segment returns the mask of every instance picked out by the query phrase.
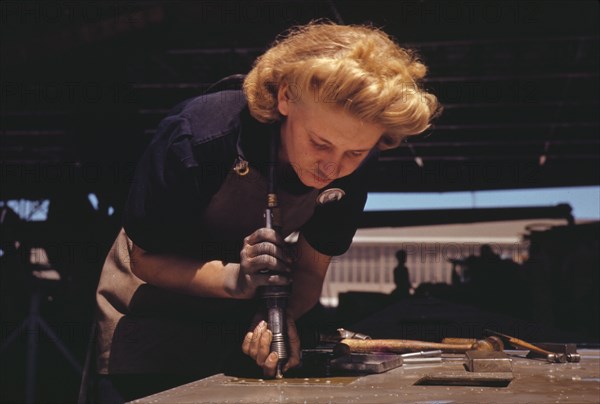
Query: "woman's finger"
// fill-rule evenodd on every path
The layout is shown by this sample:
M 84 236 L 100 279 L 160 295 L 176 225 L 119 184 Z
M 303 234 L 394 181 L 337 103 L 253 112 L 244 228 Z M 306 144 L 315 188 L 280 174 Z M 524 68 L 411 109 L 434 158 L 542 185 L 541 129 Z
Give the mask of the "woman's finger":
M 289 356 L 288 360 L 283 369 L 284 372 L 299 365 L 300 363 L 300 353 L 301 343 L 294 320 L 288 317 L 287 325 L 289 348 Z
M 248 354 L 252 359 L 256 360 L 258 352 L 260 339 L 263 333 L 266 328 L 266 322 L 262 321 L 256 326 L 253 332 L 252 338 L 251 338 L 249 350 Z
M 265 364 L 265 362 L 270 353 L 270 348 L 272 337 L 272 332 L 267 329 L 262 333 L 261 339 L 260 337 L 259 344 L 257 350 L 256 361 L 257 365 L 263 367 Z
M 278 354 L 275 352 L 271 352 L 266 359 L 264 364 L 262 368 L 263 368 L 263 374 L 267 377 L 271 378 L 275 377 L 277 368 L 278 358 Z
M 285 245 L 285 242 L 281 236 L 274 229 L 264 228 L 260 228 L 250 235 L 244 239 L 244 244 L 253 245 L 265 241 L 273 243 L 280 246 Z
M 248 332 L 245 336 L 242 345 L 242 352 L 247 355 L 249 355 L 251 343 L 254 334 L 252 333 L 254 332 Z

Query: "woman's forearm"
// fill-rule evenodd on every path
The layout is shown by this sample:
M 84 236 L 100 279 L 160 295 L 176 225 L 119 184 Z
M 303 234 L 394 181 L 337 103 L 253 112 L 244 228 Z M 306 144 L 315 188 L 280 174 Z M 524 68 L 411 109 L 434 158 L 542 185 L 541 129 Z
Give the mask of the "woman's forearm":
M 306 271 L 299 271 L 297 275 L 294 278 L 292 285 L 292 292 L 289 299 L 289 311 L 295 320 L 297 319 L 308 311 L 318 303 L 321 293 L 323 282 L 323 278 L 317 274 Z
M 205 262 L 175 255 L 150 253 L 134 245 L 130 254 L 132 272 L 143 281 L 155 286 L 186 294 L 205 297 L 228 298 L 250 298 L 239 291 L 238 282 L 239 264 L 228 264 L 224 265 L 222 261 L 211 261 Z
M 330 257 L 320 253 L 310 246 L 303 236 L 300 236 L 297 247 L 297 260 L 294 266 L 293 276 L 292 291 L 288 305 L 290 313 L 296 320 L 317 304 L 321 294 L 323 284 L 331 258 Z

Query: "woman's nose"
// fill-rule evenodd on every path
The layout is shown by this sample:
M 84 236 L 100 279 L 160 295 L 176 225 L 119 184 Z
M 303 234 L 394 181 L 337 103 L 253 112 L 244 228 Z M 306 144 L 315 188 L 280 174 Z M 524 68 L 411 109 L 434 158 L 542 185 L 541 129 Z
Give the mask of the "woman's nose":
M 326 177 L 330 179 L 338 179 L 343 168 L 343 161 L 341 157 L 337 156 L 333 156 L 321 165 L 319 165 L 319 168 Z

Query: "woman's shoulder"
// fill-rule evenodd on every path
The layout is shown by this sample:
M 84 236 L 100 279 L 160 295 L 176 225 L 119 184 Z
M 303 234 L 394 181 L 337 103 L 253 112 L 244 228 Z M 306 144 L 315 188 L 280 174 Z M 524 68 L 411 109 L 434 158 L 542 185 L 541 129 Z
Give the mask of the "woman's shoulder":
M 195 97 L 185 100 L 172 109 L 169 113 L 160 123 L 156 133 L 150 145 L 150 149 L 159 154 L 168 153 L 172 154 L 187 167 L 199 166 L 204 161 L 214 162 L 222 160 L 229 163 L 237 156 L 236 146 L 240 130 L 243 112 L 246 108 L 246 102 L 242 92 L 233 90 L 227 90 Z
M 179 118 L 185 121 L 193 145 L 201 144 L 232 133 L 237 131 L 241 124 L 241 117 L 242 113 L 247 106 L 246 100 L 242 91 L 238 90 L 227 90 L 196 97 L 190 100 L 183 106 L 178 114 Z

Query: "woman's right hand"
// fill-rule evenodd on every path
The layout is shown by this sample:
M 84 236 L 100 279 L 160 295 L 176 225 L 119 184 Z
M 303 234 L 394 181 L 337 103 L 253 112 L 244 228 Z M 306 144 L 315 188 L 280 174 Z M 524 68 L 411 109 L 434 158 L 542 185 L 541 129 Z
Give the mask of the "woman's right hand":
M 257 315 L 253 323 L 255 324 L 253 330 L 248 332 L 245 337 L 242 344 L 242 352 L 252 358 L 263 370 L 263 374 L 267 377 L 275 377 L 277 368 L 278 358 L 277 353 L 271 351 L 272 332 L 268 329 L 268 325 L 264 320 L 261 315 Z M 300 352 L 301 344 L 295 322 L 290 313 L 287 314 L 288 353 L 289 356 L 282 370 L 284 373 L 291 368 L 298 366 L 300 363 Z
M 237 282 L 237 291 L 240 296 L 250 298 L 254 296 L 257 287 L 265 285 L 285 285 L 291 283 L 291 268 L 292 260 L 286 248 L 285 242 L 282 238 L 275 230 L 267 228 L 260 228 L 244 239 L 243 247 L 240 253 L 240 269 Z

